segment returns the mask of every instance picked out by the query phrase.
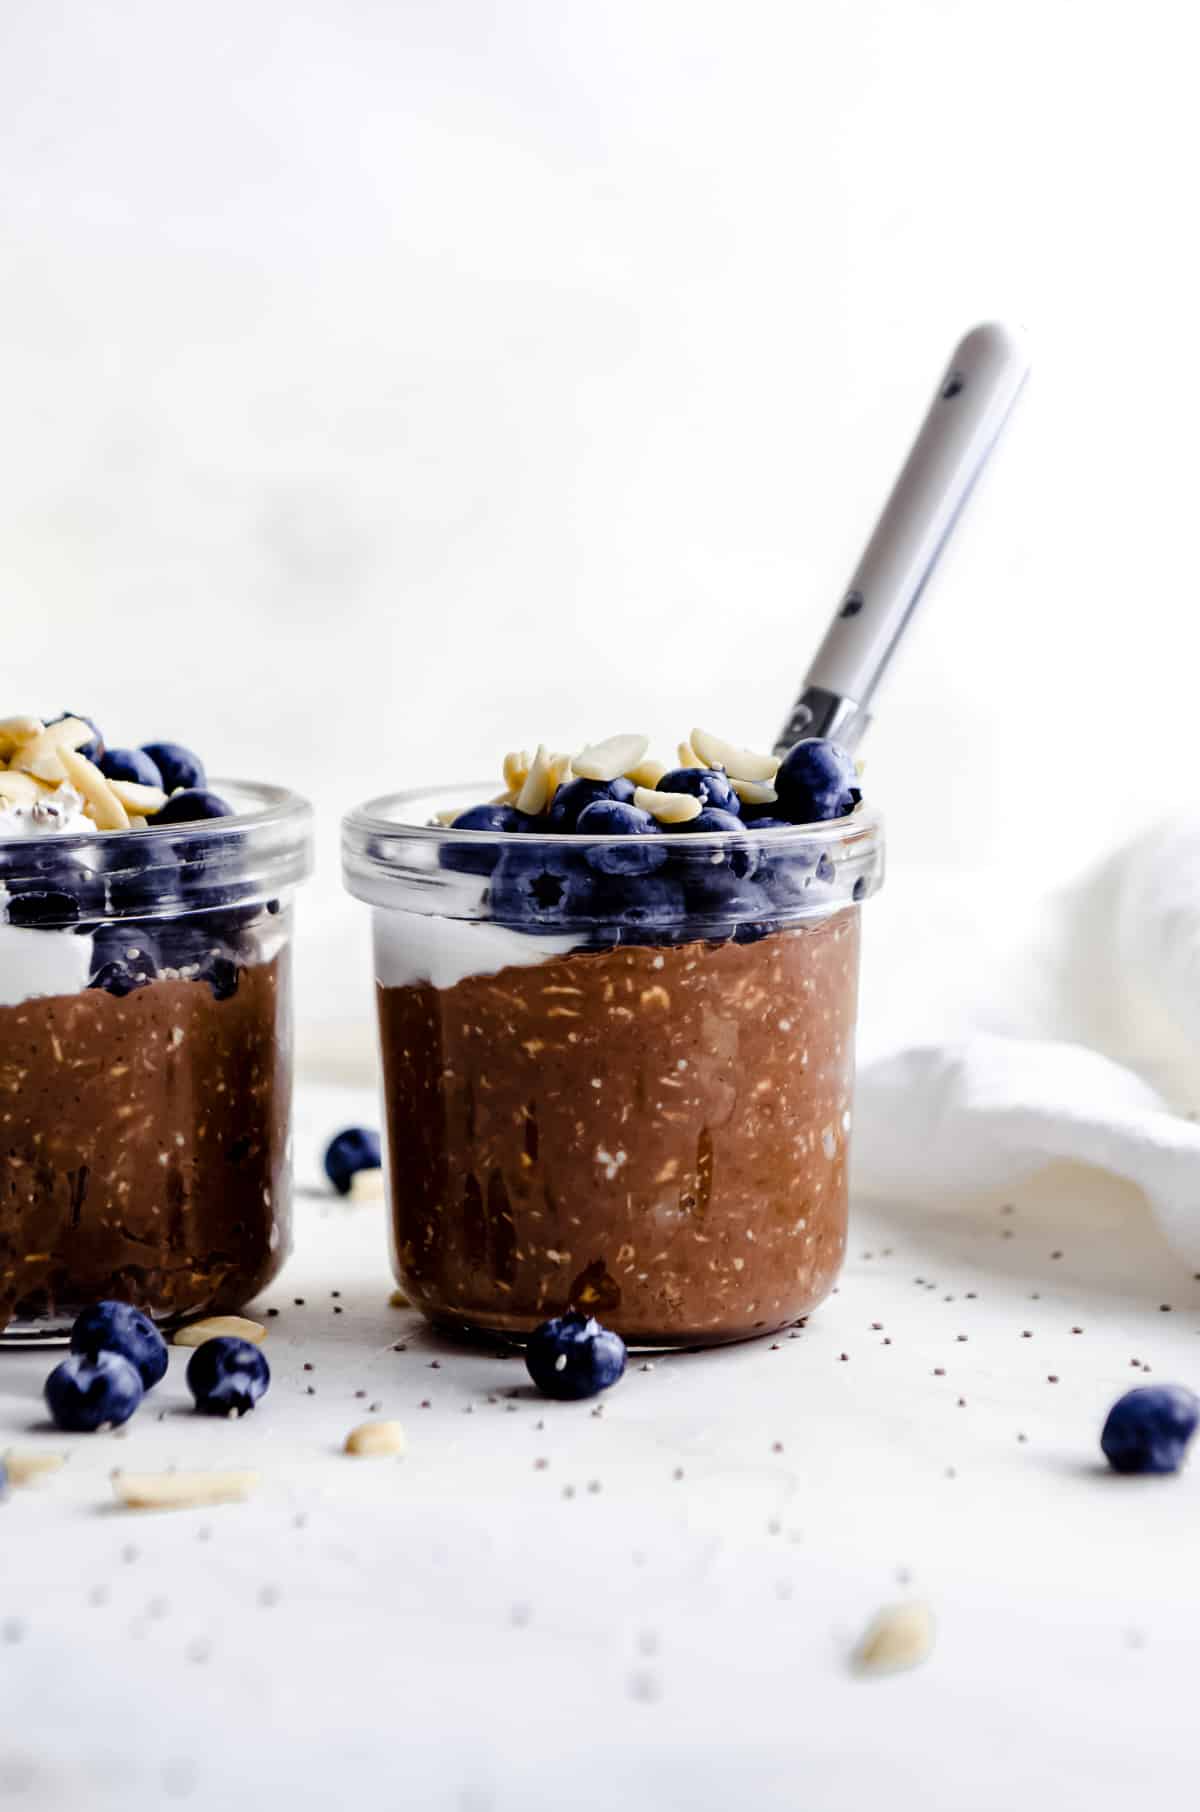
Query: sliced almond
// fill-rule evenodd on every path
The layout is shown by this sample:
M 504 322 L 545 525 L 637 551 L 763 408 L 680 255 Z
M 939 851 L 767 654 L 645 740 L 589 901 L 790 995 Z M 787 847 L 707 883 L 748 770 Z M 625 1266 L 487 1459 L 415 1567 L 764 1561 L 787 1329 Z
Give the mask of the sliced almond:
M 688 822 L 700 814 L 702 807 L 700 799 L 692 794 L 665 792 L 639 787 L 635 789 L 634 804 L 652 815 L 658 822 L 668 824 L 680 824 Z
M 520 791 L 528 775 L 533 760 L 527 750 L 509 752 L 504 758 L 502 769 L 506 787 L 514 794 Z
M 118 1472 L 112 1480 L 115 1497 L 125 1506 L 138 1509 L 160 1509 L 199 1507 L 244 1500 L 258 1484 L 258 1474 L 252 1471 L 141 1473 Z
M 130 814 L 130 828 L 134 830 L 139 830 L 147 828 L 147 820 L 144 816 L 140 816 L 136 814 Z
M 62 1468 L 67 1460 L 65 1454 L 27 1450 L 10 1449 L 3 1455 L 3 1468 L 10 1486 L 21 1487 L 37 1482 Z
M 0 798 L 19 805 L 33 803 L 47 791 L 45 784 L 38 781 L 31 775 L 12 769 L 0 770 Z
M 397 1288 L 392 1291 L 389 1297 L 389 1306 L 401 1308 L 411 1306 L 409 1296 L 401 1289 Z
M 706 766 L 723 768 L 730 777 L 750 781 L 773 781 L 780 764 L 780 758 L 767 754 L 761 754 L 738 747 L 700 729 L 692 729 L 690 742 Z
M 898 1671 L 918 1665 L 931 1654 L 935 1639 L 935 1625 L 931 1609 L 923 1602 L 890 1605 L 882 1609 L 867 1628 L 854 1655 L 853 1662 L 856 1671 L 865 1674 L 880 1674 Z
M 267 1331 L 264 1325 L 250 1319 L 234 1315 L 226 1315 L 207 1318 L 180 1328 L 172 1336 L 173 1346 L 189 1348 L 200 1346 L 210 1339 L 221 1337 L 239 1338 L 258 1346 L 265 1340 Z
M 653 790 L 657 787 L 658 783 L 669 770 L 666 764 L 654 758 L 646 757 L 626 771 L 625 777 L 638 786 Z
M 154 815 L 166 805 L 168 796 L 163 790 L 142 784 L 118 780 L 110 780 L 109 785 L 113 794 L 130 814 Z
M 41 719 L 30 716 L 14 716 L 0 719 L 0 755 L 4 755 L 23 744 L 33 740 L 44 732 L 46 726 Z
M 770 781 L 755 781 L 739 779 L 730 776 L 730 784 L 740 800 L 745 804 L 756 805 L 776 803 L 778 797 L 775 787 Z
M 90 815 L 94 824 L 101 830 L 126 830 L 130 828 L 128 814 L 107 779 L 95 765 L 73 748 L 63 747 L 59 752 L 59 759 L 68 779 L 79 791 L 90 808 Z
M 573 759 L 571 755 L 563 752 L 554 752 L 550 758 L 550 770 L 547 803 L 551 805 L 558 790 L 570 781 L 573 775 Z
M 362 1457 L 400 1456 L 406 1452 L 406 1440 L 401 1423 L 394 1421 L 374 1421 L 364 1423 L 350 1431 L 345 1440 L 344 1451 L 348 1454 Z
M 690 742 L 685 740 L 677 744 L 678 766 L 685 769 L 705 767 L 706 763 L 702 762 Z
M 381 1199 L 385 1193 L 383 1170 L 377 1166 L 372 1168 L 358 1171 L 352 1176 L 348 1195 L 351 1202 L 362 1203 Z
M 551 766 L 551 757 L 544 744 L 539 744 L 528 774 L 517 796 L 515 808 L 529 815 L 538 815 L 545 809 L 549 793 Z
M 576 776 L 603 782 L 617 779 L 643 760 L 649 746 L 649 737 L 631 734 L 622 734 L 589 746 L 573 758 L 572 767 Z
M 65 777 L 66 770 L 60 758 L 63 750 L 76 750 L 93 739 L 94 733 L 91 727 L 81 719 L 68 717 L 46 727 L 36 736 L 20 745 L 12 759 L 12 766 L 46 780 L 58 782 Z

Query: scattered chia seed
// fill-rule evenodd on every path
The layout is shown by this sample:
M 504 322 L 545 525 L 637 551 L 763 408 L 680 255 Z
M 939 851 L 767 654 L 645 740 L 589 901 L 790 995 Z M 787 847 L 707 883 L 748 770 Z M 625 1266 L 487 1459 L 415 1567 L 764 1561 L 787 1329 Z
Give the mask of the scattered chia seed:
M 1055 1384 L 1060 1381 L 1058 1375 L 1052 1374 L 1047 1374 L 1047 1381 L 1053 1384 Z
M 937 1367 L 933 1369 L 933 1375 L 938 1377 L 945 1376 L 945 1368 L 941 1367 Z

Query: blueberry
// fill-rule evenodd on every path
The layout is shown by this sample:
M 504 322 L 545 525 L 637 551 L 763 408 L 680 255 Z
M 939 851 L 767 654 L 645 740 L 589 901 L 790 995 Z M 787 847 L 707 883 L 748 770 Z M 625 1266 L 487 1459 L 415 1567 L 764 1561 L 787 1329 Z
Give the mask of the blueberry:
M 622 777 L 611 781 L 599 781 L 583 778 L 573 780 L 558 790 L 546 819 L 546 828 L 557 834 L 572 834 L 576 831 L 580 815 L 592 804 L 602 801 L 615 801 L 619 803 L 631 803 L 634 797 L 635 787 L 631 781 Z
M 578 817 L 576 830 L 579 835 L 593 837 L 650 837 L 661 835 L 658 824 L 648 813 L 629 803 L 608 799 L 596 801 L 585 807 Z M 637 842 L 629 845 L 598 844 L 584 852 L 587 865 L 597 873 L 611 875 L 650 874 L 665 865 L 669 851 L 652 843 Z
M 184 746 L 171 742 L 159 742 L 142 745 L 140 752 L 152 761 L 160 773 L 162 786 L 169 794 L 181 789 L 205 788 L 207 782 L 206 770 L 200 759 Z
M 526 1364 L 533 1382 L 545 1395 L 562 1400 L 576 1400 L 593 1396 L 617 1382 L 626 1367 L 626 1349 L 622 1338 L 601 1326 L 594 1318 L 573 1310 L 540 1325 L 530 1337 L 526 1349 Z
M 106 778 L 162 789 L 163 782 L 160 770 L 148 754 L 138 749 L 119 749 L 107 748 L 102 756 L 98 765 Z
M 687 904 L 683 882 L 667 869 L 648 875 L 626 876 L 597 875 L 593 903 L 594 918 L 615 930 L 615 941 L 623 945 L 652 945 L 677 943 L 686 935 Z
M 459 814 L 450 828 L 506 834 L 532 829 L 533 819 L 508 805 L 487 804 L 472 807 Z M 440 867 L 452 871 L 487 876 L 493 872 L 501 854 L 498 847 L 484 844 L 477 846 L 465 844 L 443 844 L 439 853 Z
M 741 815 L 743 824 L 756 830 L 793 829 L 793 824 L 788 820 L 772 816 L 773 806 L 743 806 Z
M 797 742 L 784 759 L 774 781 L 780 807 L 794 823 L 810 823 L 831 820 L 847 815 L 861 800 L 861 791 L 853 758 L 843 747 L 826 739 L 810 738 Z
M 239 1337 L 221 1336 L 207 1340 L 195 1350 L 187 1368 L 186 1379 L 200 1413 L 225 1416 L 241 1416 L 253 1409 L 269 1388 L 270 1374 L 268 1363 L 258 1347 Z
M 55 890 L 31 889 L 10 895 L 7 904 L 7 922 L 11 925 L 24 928 L 56 928 L 76 922 L 80 916 L 80 903 L 71 895 Z
M 121 998 L 154 979 L 158 973 L 158 953 L 153 939 L 139 927 L 118 923 L 98 927 L 93 939 L 92 962 L 88 988 L 104 990 Z
M 1169 1474 L 1178 1470 L 1200 1419 L 1200 1398 L 1182 1386 L 1137 1387 L 1123 1395 L 1110 1410 L 1101 1435 L 1100 1445 L 1111 1467 L 1119 1473 Z
M 726 774 L 719 769 L 701 769 L 679 768 L 668 772 L 658 781 L 656 790 L 687 794 L 699 798 L 703 806 L 710 807 L 735 815 L 740 813 L 741 803 Z
M 149 1390 L 162 1379 L 168 1369 L 168 1353 L 164 1339 L 151 1320 L 139 1310 L 122 1302 L 102 1301 L 83 1311 L 74 1323 L 70 1338 L 71 1352 L 93 1359 L 100 1353 L 116 1353 L 128 1360 L 138 1371 L 143 1388 Z
M 105 748 L 103 735 L 94 720 L 82 713 L 66 711 L 57 714 L 53 717 L 45 719 L 48 728 L 53 723 L 63 722 L 66 718 L 74 718 L 89 725 L 93 733 L 93 738 L 81 745 L 78 752 L 93 763 L 97 763 Z
M 233 957 L 222 951 L 214 950 L 203 959 L 195 975 L 195 980 L 208 983 L 216 1001 L 221 1002 L 232 998 L 237 992 L 240 980 L 241 967 Z
M 212 791 L 196 788 L 174 793 L 151 821 L 154 826 L 159 826 L 218 819 L 233 815 L 233 808 Z
M 554 845 L 539 838 L 526 849 L 517 844 L 503 851 L 493 875 L 488 899 L 494 920 L 531 931 L 559 931 L 570 919 L 594 916 L 595 879 L 581 852 L 565 844 Z
M 91 1356 L 75 1352 L 55 1367 L 46 1381 L 44 1393 L 51 1416 L 58 1427 L 69 1432 L 92 1432 L 104 1426 L 119 1426 L 130 1418 L 143 1399 L 144 1387 L 137 1368 L 130 1359 L 119 1353 L 102 1350 Z
M 382 1160 L 380 1135 L 374 1130 L 363 1127 L 350 1127 L 338 1133 L 330 1142 L 324 1154 L 324 1167 L 326 1174 L 338 1193 L 343 1196 L 350 1193 L 352 1177 L 359 1172 L 380 1169 Z

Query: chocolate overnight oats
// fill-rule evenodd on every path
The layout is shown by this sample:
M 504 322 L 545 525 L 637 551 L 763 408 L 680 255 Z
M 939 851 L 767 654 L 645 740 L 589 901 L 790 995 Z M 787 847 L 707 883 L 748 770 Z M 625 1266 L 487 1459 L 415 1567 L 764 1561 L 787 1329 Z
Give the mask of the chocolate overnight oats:
M 831 744 L 808 743 L 779 765 L 695 732 L 674 771 L 647 763 L 638 739 L 619 739 L 576 757 L 508 758 L 506 798 L 429 823 L 430 797 L 379 800 L 347 819 L 345 853 L 350 889 L 373 904 L 395 1271 L 416 1306 L 447 1325 L 522 1334 L 571 1307 L 593 1312 L 625 1339 L 645 1344 L 713 1343 L 770 1331 L 808 1312 L 834 1284 L 845 1244 L 860 902 L 878 885 L 881 859 L 879 820 L 861 806 L 853 763 Z
M 198 760 L 176 744 L 107 750 L 90 721 L 66 716 L 50 724 L 34 719 L 0 719 L 0 1322 L 9 1338 L 60 1336 L 82 1308 L 102 1298 L 127 1301 L 166 1321 L 243 1304 L 275 1274 L 288 1250 L 291 1057 L 291 896 L 308 868 L 308 809 L 281 790 L 230 782 L 210 791 Z

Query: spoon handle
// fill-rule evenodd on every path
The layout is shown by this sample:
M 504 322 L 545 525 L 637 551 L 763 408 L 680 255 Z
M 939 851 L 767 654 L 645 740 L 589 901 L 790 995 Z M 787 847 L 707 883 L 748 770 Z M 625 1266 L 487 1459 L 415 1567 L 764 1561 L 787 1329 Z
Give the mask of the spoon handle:
M 1001 324 L 983 324 L 970 331 L 955 348 L 920 429 L 806 677 L 804 688 L 774 746 L 781 755 L 803 736 L 830 736 L 852 749 L 869 725 L 873 698 L 962 511 L 996 443 L 1029 372 L 1029 360 L 1019 335 Z

